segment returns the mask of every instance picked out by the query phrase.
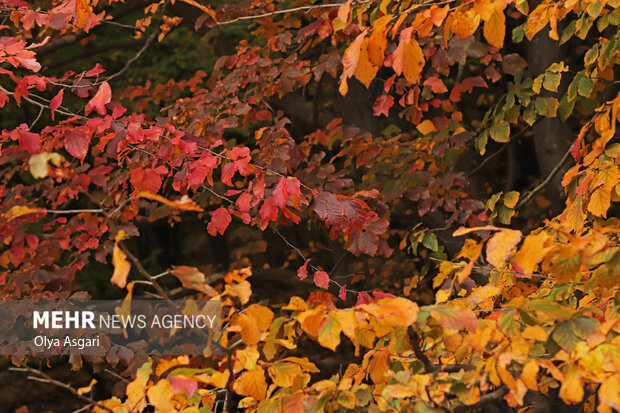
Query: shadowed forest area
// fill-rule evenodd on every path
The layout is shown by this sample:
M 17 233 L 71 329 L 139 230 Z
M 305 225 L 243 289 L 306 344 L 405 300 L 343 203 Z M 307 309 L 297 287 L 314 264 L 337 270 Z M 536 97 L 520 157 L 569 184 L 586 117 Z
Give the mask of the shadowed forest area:
M 14 300 L 164 300 L 222 300 L 222 328 L 215 335 L 222 352 L 164 356 L 139 353 L 139 341 L 124 345 L 105 338 L 101 355 L 59 352 L 42 356 L 4 351 L 0 358 L 1 411 L 21 413 L 134 412 L 326 412 L 620 412 L 620 142 L 615 128 L 619 119 L 620 0 L 64 0 L 44 1 L 0 0 L 0 295 L 5 303 Z M 0 317 L 0 350 L 26 328 Z

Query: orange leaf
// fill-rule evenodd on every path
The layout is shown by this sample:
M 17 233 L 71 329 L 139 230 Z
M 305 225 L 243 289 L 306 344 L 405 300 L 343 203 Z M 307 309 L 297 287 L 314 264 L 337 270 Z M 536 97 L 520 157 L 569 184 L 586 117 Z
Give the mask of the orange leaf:
M 123 239 L 125 235 L 125 231 L 121 229 L 118 232 L 115 239 L 115 245 L 113 251 L 113 258 L 112 258 L 114 269 L 113 275 L 110 281 L 114 284 L 121 288 L 126 287 L 127 279 L 131 266 L 127 259 L 125 253 L 121 249 L 118 244 Z
M 368 370 L 371 378 L 374 383 L 377 384 L 385 382 L 387 379 L 386 374 L 389 370 L 389 349 L 383 349 L 377 351 L 372 358 L 368 366 Z
M 550 4 L 548 3 L 544 3 L 537 6 L 530 14 L 527 21 L 525 28 L 525 34 L 528 40 L 532 40 L 535 35 L 546 26 L 549 21 L 550 17 L 548 10 L 549 10 Z
M 346 77 L 350 77 L 354 75 L 359 60 L 361 49 L 362 44 L 366 34 L 366 30 L 365 32 L 360 33 L 344 52 L 343 61 L 344 70 L 343 71 Z
M 468 11 L 463 11 L 462 7 L 459 7 L 454 15 L 452 22 L 452 32 L 458 36 L 462 39 L 464 39 L 475 33 L 480 23 L 480 16 L 472 9 L 466 10 Z
M 413 84 L 419 83 L 421 73 L 425 63 L 424 55 L 417 41 L 413 37 L 404 45 L 404 58 L 403 73 L 407 81 Z
M 517 266 L 519 271 L 526 275 L 531 275 L 540 261 L 544 258 L 549 249 L 544 247 L 545 242 L 549 239 L 549 235 L 545 231 L 537 234 L 531 234 L 526 237 L 521 248 L 517 253 L 513 262 Z
M 271 325 L 274 318 L 274 315 L 270 308 L 260 305 L 253 305 L 248 307 L 245 313 L 248 317 L 254 321 L 261 331 L 267 331 Z
M 517 230 L 503 229 L 497 233 L 488 241 L 486 249 L 487 257 L 488 262 L 497 268 L 502 267 L 505 263 L 512 250 L 521 239 L 522 233 Z
M 495 11 L 490 17 L 484 24 L 483 30 L 483 34 L 486 40 L 492 45 L 499 49 L 503 46 L 505 34 L 505 16 L 503 12 L 499 11 Z
M 245 396 L 249 396 L 259 401 L 265 399 L 267 388 L 267 383 L 265 378 L 264 371 L 260 366 L 255 369 L 250 371 L 246 371 L 233 383 L 233 390 L 238 394 Z
M 373 30 L 368 40 L 368 44 L 367 49 L 368 53 L 368 57 L 371 63 L 376 66 L 379 67 L 383 65 L 385 54 L 387 47 L 387 38 L 386 38 L 388 29 L 387 24 L 392 20 L 392 15 L 386 15 L 376 20 L 373 25 Z
M 537 362 L 533 360 L 528 360 L 530 361 L 526 362 L 521 373 L 520 379 L 528 388 L 534 391 L 538 391 L 538 377 L 539 367 Z
M 185 3 L 193 6 L 200 9 L 201 10 L 210 16 L 213 20 L 217 21 L 217 17 L 215 11 L 212 9 L 201 4 L 194 0 L 179 0 Z
M 587 207 L 588 211 L 594 215 L 601 217 L 606 217 L 607 211 L 611 205 L 611 192 L 609 187 L 603 186 L 594 191 L 591 196 Z
M 138 195 L 139 198 L 144 198 L 154 200 L 162 203 L 170 207 L 181 210 L 201 212 L 205 210 L 199 206 L 190 198 L 186 195 L 176 201 L 172 201 L 165 198 L 159 195 L 153 194 L 149 192 L 145 191 L 141 191 Z
M 86 27 L 88 19 L 92 13 L 92 8 L 90 5 L 90 0 L 76 0 L 75 5 L 76 24 L 75 24 L 78 28 L 82 28 Z
M 179 279 L 184 287 L 203 292 L 210 296 L 216 296 L 218 292 L 206 283 L 206 276 L 195 267 L 183 266 L 173 266 L 172 274 Z
M 256 322 L 245 314 L 240 314 L 235 317 L 231 323 L 231 327 L 238 327 L 233 329 L 240 332 L 243 343 L 247 345 L 253 345 L 257 344 L 260 340 L 261 336 L 261 332 Z
M 360 49 L 359 59 L 354 75 L 356 78 L 368 88 L 370 84 L 375 77 L 377 73 L 379 68 L 372 63 L 369 59 L 369 54 L 367 49 L 369 43 L 369 39 L 364 39 Z
M 437 131 L 437 130 L 432 121 L 427 119 L 426 119 L 416 126 L 416 128 L 422 135 L 426 135 Z

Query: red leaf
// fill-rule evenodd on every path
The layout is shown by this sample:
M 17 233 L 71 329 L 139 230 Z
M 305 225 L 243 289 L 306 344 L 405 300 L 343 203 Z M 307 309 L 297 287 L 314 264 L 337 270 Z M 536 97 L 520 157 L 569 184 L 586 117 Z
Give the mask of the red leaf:
M 105 105 L 110 102 L 111 98 L 111 91 L 110 87 L 107 82 L 104 81 L 99 88 L 97 92 L 93 97 L 88 103 L 85 108 L 85 114 L 88 115 L 93 109 L 100 115 L 105 115 L 106 113 Z
M 69 132 L 65 135 L 64 146 L 67 151 L 74 157 L 82 160 L 86 157 L 90 141 L 89 135 L 83 133 L 80 131 L 74 130 Z
M 19 147 L 31 153 L 37 153 L 40 149 L 41 138 L 39 134 L 31 132 L 24 130 L 18 130 L 19 142 Z
M 570 152 L 575 161 L 579 163 L 581 160 L 581 152 L 580 154 L 581 146 L 581 138 L 578 138 L 573 146 L 570 148 Z
M 207 229 L 210 235 L 215 236 L 219 233 L 219 234 L 223 235 L 226 229 L 230 223 L 232 219 L 230 214 L 228 210 L 222 207 L 220 207 L 212 214 L 211 219 L 207 227 Z
M 384 116 L 388 117 L 390 108 L 394 105 L 394 97 L 390 95 L 380 95 L 377 99 L 373 107 L 373 114 L 376 116 L 384 115 Z
M 332 193 L 326 192 L 321 192 L 315 196 L 315 201 L 314 210 L 321 220 L 325 221 L 331 224 L 338 224 L 342 221 L 344 213 L 342 204 L 338 200 Z
M 169 382 L 170 380 L 170 385 L 172 389 L 175 393 L 180 393 L 183 389 L 188 397 L 192 397 L 196 390 L 198 386 L 197 382 L 186 377 L 175 375 L 170 377 Z
M 139 191 L 147 191 L 155 195 L 159 190 L 162 184 L 162 180 L 159 174 L 154 170 L 150 168 L 145 169 L 139 168 L 133 171 L 130 179 L 133 186 Z
M 297 276 L 302 280 L 306 278 L 307 278 L 307 266 L 310 261 L 310 259 L 307 259 L 303 265 L 297 270 Z
M 360 305 L 367 304 L 371 303 L 372 301 L 371 297 L 366 293 L 364 292 L 360 292 L 357 297 L 356 304 L 355 303 L 356 306 Z
M 56 110 L 60 105 L 62 102 L 64 91 L 64 89 L 61 89 L 55 97 L 50 101 L 50 105 L 52 120 L 54 120 L 54 115 Z
M 244 192 L 237 198 L 236 202 L 236 206 L 239 211 L 244 212 L 249 212 L 251 207 L 251 201 L 253 197 L 249 192 Z
M 103 69 L 100 63 L 96 63 L 95 67 L 84 74 L 84 77 L 89 77 L 96 76 L 104 72 L 106 70 L 104 69 Z
M 347 290 L 346 289 L 346 285 L 343 285 L 339 290 L 338 296 L 341 300 L 346 301 Z
M 297 196 L 301 195 L 300 188 L 300 182 L 296 178 L 292 178 L 282 177 L 278 182 L 273 192 L 273 197 L 275 204 L 281 208 L 284 208 L 288 202 L 291 196 Z
M 263 203 L 259 211 L 259 215 L 261 216 L 260 226 L 261 230 L 265 229 L 269 223 L 269 222 L 277 220 L 278 216 L 278 210 L 272 198 L 267 198 Z
M 423 84 L 425 86 L 430 86 L 433 93 L 444 93 L 448 91 L 448 90 L 442 80 L 438 78 L 433 76 L 426 79 Z
M 316 271 L 314 275 L 314 282 L 317 287 L 327 289 L 329 285 L 329 278 L 328 274 L 324 271 Z

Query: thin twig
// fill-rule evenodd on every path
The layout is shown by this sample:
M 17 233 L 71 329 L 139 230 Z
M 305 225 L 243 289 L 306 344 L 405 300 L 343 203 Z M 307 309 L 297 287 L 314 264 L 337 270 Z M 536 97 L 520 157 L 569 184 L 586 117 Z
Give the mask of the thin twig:
M 146 51 L 150 48 L 157 38 L 161 32 L 160 24 L 163 22 L 163 18 L 165 14 L 167 8 L 172 0 L 167 0 L 162 7 L 161 12 L 161 17 L 157 23 L 157 27 L 153 33 L 149 37 L 143 47 L 138 51 L 134 57 L 127 61 L 124 67 L 119 71 L 106 78 L 105 81 L 109 81 L 114 79 L 122 75 L 128 71 L 135 62 L 139 60 Z
M 520 209 L 524 205 L 531 200 L 534 195 L 535 195 L 547 186 L 558 172 L 559 172 L 565 163 L 569 158 L 571 154 L 572 145 L 566 152 L 562 158 L 559 162 L 542 183 L 527 193 L 527 195 L 515 206 L 515 211 Z
M 152 283 L 153 287 L 154 287 L 161 297 L 167 301 L 173 303 L 166 292 L 152 275 L 146 271 L 138 259 L 121 243 L 118 244 L 121 249 L 134 265 L 140 274 L 147 280 Z
M 291 13 L 304 10 L 309 11 L 314 9 L 333 8 L 337 7 L 341 7 L 344 3 L 332 3 L 328 4 L 324 4 L 312 5 L 301 6 L 289 9 L 273 11 L 256 15 L 245 16 L 241 16 L 227 21 L 217 22 L 217 25 L 226 25 L 234 23 L 245 20 L 253 20 L 271 16 L 275 15 Z M 360 5 L 364 4 L 369 3 L 374 0 L 362 0 L 362 1 L 353 2 L 352 6 Z
M 8 369 L 14 371 L 26 372 L 35 374 L 40 377 L 31 376 L 27 376 L 27 379 L 50 384 L 64 389 L 70 392 L 79 399 L 88 403 L 93 404 L 102 409 L 111 413 L 113 413 L 113 411 L 107 407 L 95 401 L 91 398 L 86 397 L 79 393 L 76 389 L 69 385 L 63 382 L 57 380 L 45 373 L 36 369 L 27 366 L 18 368 L 14 367 Z

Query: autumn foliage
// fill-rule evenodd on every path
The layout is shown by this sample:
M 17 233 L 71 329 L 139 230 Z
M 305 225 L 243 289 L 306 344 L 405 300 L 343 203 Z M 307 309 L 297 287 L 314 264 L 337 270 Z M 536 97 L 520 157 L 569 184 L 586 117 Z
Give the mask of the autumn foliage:
M 64 385 L 36 365 L 59 363 L 32 357 L 7 357 L 8 362 L 76 397 L 93 412 L 409 412 L 532 411 L 534 405 L 601 413 L 620 411 L 620 143 L 616 129 L 619 114 L 620 1 L 592 0 L 428 0 L 159 1 L 73 0 L 38 1 L 0 0 L 0 104 L 3 130 L 0 135 L 0 293 L 3 299 L 63 299 L 90 296 L 222 299 L 223 307 L 222 354 L 193 357 L 131 357 L 122 348 L 111 347 L 107 356 L 63 359 L 74 370 L 111 371 L 118 386 L 96 392 L 100 379 Z M 139 66 L 150 55 L 163 61 L 179 38 L 207 54 L 201 69 L 179 58 L 168 68 Z M 154 226 L 179 233 L 177 256 L 155 242 Z

